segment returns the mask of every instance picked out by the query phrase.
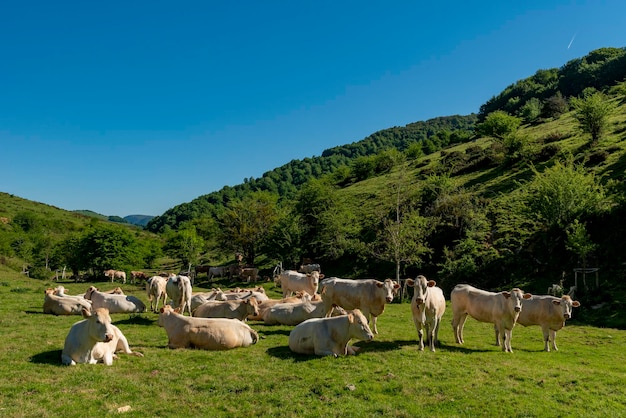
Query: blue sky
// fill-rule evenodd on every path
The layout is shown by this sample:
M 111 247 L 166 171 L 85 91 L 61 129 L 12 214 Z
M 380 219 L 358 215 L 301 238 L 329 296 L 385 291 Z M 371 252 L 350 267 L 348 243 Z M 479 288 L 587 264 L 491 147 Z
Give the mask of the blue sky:
M 480 105 L 512 83 L 541 69 L 558 67 L 599 47 L 626 47 L 626 3 L 621 0 L 595 1 L 384 1 L 114 1 L 100 2 L 23 0 L 0 3 L 0 191 L 70 210 L 87 209 L 107 215 L 159 215 L 173 206 L 262 174 L 295 159 L 321 155 L 326 148 L 358 141 L 376 131 L 434 117 L 478 112 Z

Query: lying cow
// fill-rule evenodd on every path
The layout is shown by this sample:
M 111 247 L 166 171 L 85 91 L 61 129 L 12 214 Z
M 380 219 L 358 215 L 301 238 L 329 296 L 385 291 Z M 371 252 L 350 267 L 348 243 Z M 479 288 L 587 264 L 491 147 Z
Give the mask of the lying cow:
M 44 314 L 63 315 L 81 315 L 83 309 L 90 310 L 91 308 L 91 302 L 83 298 L 67 296 L 61 296 L 55 295 L 55 289 L 48 288 L 45 292 L 44 297 L 43 312 Z
M 79 363 L 83 363 L 94 364 L 100 362 L 110 366 L 116 357 L 116 351 L 122 351 L 127 354 L 143 357 L 143 354 L 131 351 L 127 340 L 119 328 L 112 324 L 108 310 L 103 308 L 98 308 L 91 312 L 87 309 L 83 309 L 82 314 L 85 319 L 74 324 L 67 335 L 62 353 L 61 360 L 64 365 L 75 365 Z
M 407 279 L 406 284 L 414 288 L 414 292 L 411 304 L 412 317 L 418 334 L 419 346 L 420 351 L 424 349 L 423 333 L 423 329 L 426 329 L 427 339 L 427 343 L 431 351 L 435 352 L 435 347 L 438 343 L 438 334 L 441 320 L 446 308 L 446 302 L 442 290 L 436 286 L 436 282 L 432 280 L 428 281 L 423 275 L 418 275 L 415 280 Z
M 289 303 L 282 303 L 276 304 L 265 310 L 262 316 L 263 321 L 268 325 L 282 324 L 283 325 L 296 325 L 301 323 L 308 319 L 315 318 L 323 318 L 326 314 L 326 307 L 323 301 L 310 301 L 304 300 L 303 302 Z M 333 307 L 329 316 L 339 314 L 344 314 L 345 312 L 341 307 Z
M 134 296 L 130 295 L 125 295 L 111 294 L 100 292 L 95 286 L 90 286 L 85 294 L 85 298 L 91 300 L 93 309 L 104 308 L 108 309 L 109 313 L 125 313 L 146 312 L 146 306 L 141 300 Z
M 534 295 L 532 298 L 523 302 L 523 307 L 516 322 L 524 326 L 538 325 L 542 328 L 544 344 L 544 350 L 550 352 L 550 341 L 554 350 L 558 351 L 556 343 L 556 332 L 565 326 L 565 321 L 571 318 L 573 307 L 579 307 L 581 303 L 572 300 L 570 296 L 564 295 L 559 298 L 551 296 L 542 295 L 540 296 Z M 500 339 L 496 328 L 496 340 Z
M 502 350 L 508 352 L 512 352 L 511 344 L 512 330 L 522 309 L 522 300 L 529 299 L 533 296 L 517 288 L 507 291 L 496 293 L 478 289 L 466 284 L 459 284 L 452 290 L 450 299 L 453 311 L 452 327 L 457 344 L 463 344 L 463 327 L 468 315 L 481 322 L 493 323 L 497 329 L 497 333 L 503 337 Z M 498 338 L 495 345 L 501 345 Z
M 212 318 L 226 318 L 237 319 L 243 321 L 250 315 L 255 316 L 259 315 L 257 299 L 253 298 L 241 300 L 215 301 L 207 301 L 194 310 L 192 315 L 195 317 Z
M 218 288 L 213 290 L 210 292 L 201 292 L 192 294 L 191 303 L 191 310 L 192 312 L 200 306 L 206 302 L 211 301 L 226 301 L 227 299 L 225 293 Z
M 321 296 L 317 294 L 312 298 L 308 293 L 304 292 L 297 292 L 295 296 L 279 299 L 270 299 L 259 301 L 259 316 L 249 316 L 248 319 L 251 320 L 263 320 L 263 316 L 266 311 L 273 306 L 278 304 L 285 303 L 302 303 L 306 301 L 316 301 L 321 300 Z
M 294 327 L 289 336 L 289 348 L 294 352 L 304 354 L 325 356 L 330 355 L 337 357 L 341 355 L 355 354 L 358 348 L 349 346 L 349 341 L 352 339 L 370 341 L 375 337 L 369 327 L 367 319 L 357 308 L 346 315 L 328 318 L 315 318 L 307 320 Z
M 161 298 L 163 307 L 166 303 L 167 296 L 166 289 L 167 280 L 160 276 L 152 276 L 147 280 L 146 285 L 146 290 L 148 298 L 150 302 L 150 308 L 152 312 L 157 312 L 158 308 L 159 301 Z
M 168 336 L 168 347 L 173 349 L 178 348 L 194 348 L 212 350 L 225 350 L 240 347 L 247 347 L 258 342 L 258 334 L 244 322 L 235 319 L 186 317 L 177 312 L 171 306 L 167 305 L 160 310 L 158 324 L 164 328 Z
M 301 273 L 291 270 L 285 270 L 280 275 L 278 280 L 282 289 L 283 297 L 284 298 L 291 296 L 298 291 L 302 291 L 312 295 L 316 294 L 318 290 L 319 282 L 324 276 L 317 271 L 307 274 Z
M 191 309 L 192 287 L 191 280 L 189 277 L 182 275 L 177 275 L 171 274 L 166 284 L 166 288 L 167 294 L 172 301 L 172 306 L 175 308 L 180 307 L 183 314 L 184 314 L 186 308 L 188 310 L 190 317 L 192 313 Z
M 371 314 L 372 328 L 375 334 L 378 334 L 377 327 L 377 317 L 384 312 L 385 303 L 391 303 L 400 286 L 400 285 L 391 279 L 387 279 L 383 282 L 373 279 L 365 279 L 359 280 L 343 279 L 332 277 L 321 282 L 322 289 L 322 299 L 325 304 L 326 316 L 329 316 L 334 305 L 339 306 L 347 310 L 359 309 L 368 320 L 368 322 Z

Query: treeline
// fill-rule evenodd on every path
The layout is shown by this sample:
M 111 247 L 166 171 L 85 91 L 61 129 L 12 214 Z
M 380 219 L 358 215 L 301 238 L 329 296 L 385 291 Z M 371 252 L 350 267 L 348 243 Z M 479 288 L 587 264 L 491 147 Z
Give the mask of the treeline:
M 466 116 L 452 116 L 435 118 L 427 121 L 412 123 L 404 127 L 395 127 L 379 131 L 358 142 L 325 150 L 321 156 L 294 160 L 282 166 L 265 173 L 259 179 L 251 178 L 245 179 L 243 184 L 232 187 L 226 186 L 220 190 L 197 198 L 190 202 L 178 205 L 168 210 L 163 214 L 154 218 L 147 224 L 146 229 L 153 232 L 163 232 L 165 227 L 176 229 L 185 222 L 204 216 L 216 218 L 233 199 L 241 199 L 250 192 L 265 191 L 278 194 L 281 199 L 292 199 L 303 184 L 312 179 L 318 179 L 323 176 L 338 171 L 344 185 L 365 179 L 369 176 L 382 173 L 380 169 L 362 167 L 372 165 L 366 157 L 371 157 L 390 149 L 409 152 L 414 156 L 429 154 L 453 144 L 467 141 L 471 138 L 476 120 L 476 114 Z M 350 165 L 357 159 L 357 164 Z
M 564 112 L 565 98 L 580 96 L 585 89 L 603 90 L 623 80 L 626 76 L 626 48 L 602 48 L 593 51 L 584 57 L 571 60 L 559 68 L 538 70 L 533 76 L 518 81 L 505 88 L 501 93 L 493 97 L 480 107 L 479 120 L 483 120 L 490 113 L 499 110 L 522 117 L 529 114 L 533 116 L 529 122 L 540 116 L 552 117 Z

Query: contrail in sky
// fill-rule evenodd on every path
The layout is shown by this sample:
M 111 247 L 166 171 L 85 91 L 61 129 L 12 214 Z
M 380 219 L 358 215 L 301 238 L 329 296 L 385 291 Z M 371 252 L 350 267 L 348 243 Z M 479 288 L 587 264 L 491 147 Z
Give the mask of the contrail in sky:
M 571 49 L 570 48 L 576 36 L 576 32 L 571 39 L 571 40 L 568 45 L 567 48 L 567 49 Z

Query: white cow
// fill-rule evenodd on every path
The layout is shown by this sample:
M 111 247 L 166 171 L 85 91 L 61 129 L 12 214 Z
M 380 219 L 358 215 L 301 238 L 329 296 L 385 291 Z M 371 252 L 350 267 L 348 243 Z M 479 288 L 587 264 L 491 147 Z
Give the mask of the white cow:
M 523 305 L 522 301 L 533 296 L 517 288 L 507 291 L 496 293 L 478 289 L 466 284 L 458 284 L 451 292 L 451 303 L 453 311 L 453 317 L 452 326 L 457 344 L 463 344 L 463 328 L 468 315 L 481 322 L 493 323 L 498 330 L 498 334 L 503 336 L 502 351 L 512 352 L 511 343 L 512 331 Z M 500 345 L 498 340 L 495 345 Z
M 323 301 L 311 301 L 305 300 L 301 302 L 289 303 L 279 303 L 272 306 L 265 310 L 262 317 L 263 321 L 268 325 L 282 324 L 283 325 L 296 325 L 301 323 L 308 319 L 315 318 L 320 318 L 326 316 L 326 307 Z M 333 307 L 333 311 L 330 315 L 338 313 L 345 314 L 344 309 L 337 307 Z
M 189 277 L 181 275 L 177 275 L 171 274 L 167 282 L 166 287 L 167 294 L 172 301 L 172 308 L 178 308 L 179 306 L 183 315 L 186 309 L 188 310 L 190 317 L 192 313 L 191 307 L 192 289 L 191 281 Z
M 349 341 L 352 339 L 370 341 L 375 337 L 368 325 L 368 319 L 357 309 L 350 312 L 346 315 L 328 318 L 315 318 L 307 320 L 294 327 L 289 336 L 289 347 L 293 352 L 312 355 L 311 354 L 323 356 L 330 355 L 337 357 L 341 355 L 355 354 L 358 348 L 349 346 Z
M 431 351 L 435 352 L 435 347 L 438 343 L 438 334 L 441 320 L 446 308 L 446 302 L 442 291 L 436 284 L 434 280 L 427 281 L 426 276 L 418 275 L 415 280 L 407 279 L 406 284 L 414 288 L 414 292 L 411 304 L 411 309 L 414 323 L 418 334 L 420 351 L 424 349 L 423 333 L 423 329 L 426 329 L 427 339 L 427 343 Z
M 208 280 L 210 280 L 214 277 L 219 276 L 220 278 L 229 273 L 229 266 L 223 266 L 221 267 L 209 267 L 207 274 Z
M 251 299 L 219 301 L 207 301 L 192 312 L 194 317 L 215 318 L 228 318 L 237 319 L 243 321 L 249 316 L 259 316 L 258 303 L 255 298 L 249 298 Z
M 90 286 L 85 294 L 85 298 L 92 301 L 92 309 L 104 308 L 108 309 L 109 313 L 126 313 L 145 312 L 146 308 L 145 304 L 135 296 L 129 295 L 110 294 L 101 292 L 93 286 Z
M 82 312 L 85 319 L 74 324 L 67 335 L 62 353 L 61 360 L 64 365 L 75 365 L 79 363 L 83 363 L 94 364 L 100 362 L 110 366 L 116 357 L 116 351 L 122 351 L 128 354 L 143 357 L 143 354 L 131 351 L 127 340 L 119 328 L 112 324 L 108 310 L 103 308 L 97 308 L 92 313 L 85 308 Z
M 280 275 L 278 280 L 282 289 L 283 297 L 284 298 L 291 296 L 294 292 L 303 291 L 311 295 L 317 294 L 319 282 L 324 276 L 317 271 L 307 274 L 301 273 L 291 270 L 285 270 Z
M 148 298 L 150 302 L 150 308 L 152 312 L 156 312 L 158 309 L 159 300 L 162 299 L 163 300 L 162 305 L 164 306 L 166 303 L 167 294 L 166 291 L 167 280 L 163 277 L 159 276 L 151 276 L 146 282 L 146 290 Z
M 168 336 L 168 347 L 173 349 L 178 348 L 194 348 L 212 350 L 225 350 L 240 347 L 247 347 L 258 342 L 258 334 L 244 322 L 235 319 L 219 318 L 207 318 L 185 317 L 174 310 L 167 304 L 159 314 L 158 324 L 164 328 Z
M 572 300 L 570 296 L 564 295 L 559 298 L 551 296 L 541 295 L 534 295 L 532 298 L 523 302 L 523 308 L 516 322 L 524 326 L 538 325 L 542 328 L 544 344 L 544 350 L 550 352 L 550 341 L 554 350 L 558 351 L 556 343 L 556 332 L 565 326 L 565 321 L 572 316 L 573 307 L 579 307 L 581 303 Z M 499 337 L 496 329 L 496 341 Z
M 192 312 L 205 302 L 212 301 L 226 301 L 227 299 L 225 294 L 222 290 L 218 288 L 219 289 L 214 289 L 210 292 L 203 292 L 193 293 L 191 300 L 191 310 Z
M 59 296 L 55 295 L 55 289 L 47 288 L 44 297 L 43 312 L 44 314 L 63 315 L 81 315 L 83 309 L 90 310 L 91 308 L 91 302 L 83 298 L 67 296 Z
M 321 282 L 322 290 L 322 298 L 325 304 L 326 310 L 326 316 L 330 315 L 333 305 L 339 306 L 347 310 L 359 309 L 368 320 L 371 317 L 372 328 L 375 334 L 378 334 L 377 327 L 377 317 L 384 312 L 385 303 L 391 303 L 400 286 L 400 285 L 391 279 L 387 279 L 383 282 L 373 279 L 363 279 L 359 280 L 343 279 L 332 277 Z

